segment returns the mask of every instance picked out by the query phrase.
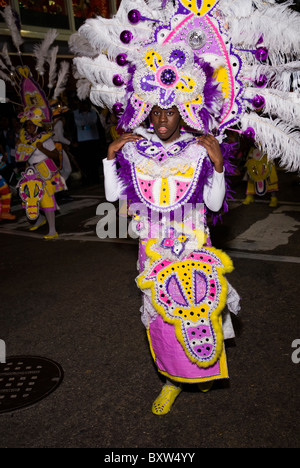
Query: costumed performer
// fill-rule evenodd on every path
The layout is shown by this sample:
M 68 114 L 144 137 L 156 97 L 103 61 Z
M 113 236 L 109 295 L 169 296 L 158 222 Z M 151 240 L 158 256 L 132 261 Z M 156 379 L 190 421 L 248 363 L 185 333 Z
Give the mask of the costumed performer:
M 221 286 L 215 276 L 210 294 L 215 296 L 214 301 L 209 301 L 209 292 L 202 272 L 218 257 L 207 257 L 202 266 L 199 260 L 207 250 L 200 251 L 194 250 L 192 246 L 202 246 L 204 237 L 206 245 L 210 245 L 208 230 L 205 219 L 205 206 L 196 214 L 192 205 L 185 219 L 188 235 L 183 226 L 178 224 L 177 230 L 165 220 L 151 226 L 152 235 L 166 234 L 158 240 L 150 237 L 140 239 L 139 267 L 141 274 L 138 284 L 145 290 L 142 284 L 147 267 L 147 251 L 152 244 L 168 253 L 167 269 L 160 267 L 161 275 L 159 286 L 165 293 L 166 301 L 160 302 L 169 308 L 169 316 L 160 313 L 158 303 L 152 304 L 150 292 L 145 292 L 142 319 L 146 327 L 152 353 L 160 372 L 166 376 L 166 383 L 152 407 L 153 413 L 159 415 L 168 413 L 174 401 L 182 389 L 180 382 L 189 383 L 198 382 L 200 390 L 207 391 L 215 378 L 227 378 L 226 361 L 222 345 L 220 345 L 220 361 L 210 369 L 206 365 L 204 369 L 197 365 L 195 357 L 185 349 L 184 340 L 190 340 L 189 347 L 196 354 L 207 357 L 212 353 L 214 333 L 209 322 L 208 305 L 214 303 L 213 308 L 217 309 L 221 293 Z M 203 202 L 208 209 L 215 212 L 221 209 L 226 191 L 222 153 L 217 139 L 210 134 L 197 137 L 181 130 L 182 119 L 176 106 L 165 110 L 155 105 L 151 110 L 150 117 L 155 131 L 150 133 L 142 127 L 136 129 L 134 133 L 125 133 L 109 146 L 107 160 L 104 160 L 104 169 L 106 198 L 110 201 L 114 201 L 132 189 L 133 181 L 126 188 L 126 176 L 122 169 L 122 160 L 125 155 L 138 150 L 139 160 L 143 159 L 145 164 L 150 163 L 148 154 L 155 154 L 156 170 L 161 172 L 143 174 L 140 185 L 146 195 L 145 199 L 157 198 L 154 185 L 160 185 L 160 195 L 169 206 L 172 191 L 177 193 L 176 198 L 183 200 L 182 192 L 187 192 L 191 182 L 189 174 L 193 173 L 195 160 L 197 160 L 197 178 L 198 188 L 193 202 Z M 136 228 L 142 236 L 148 219 L 136 216 Z M 181 320 L 186 326 L 185 335 L 181 337 L 174 323 Z M 227 315 L 226 337 L 230 338 L 234 336 L 230 320 Z M 238 296 L 231 287 L 231 296 L 235 302 L 234 313 L 238 311 Z M 163 176 L 167 166 L 172 167 L 174 175 Z M 231 271 L 231 261 L 227 258 L 223 269 Z M 121 167 L 118 177 L 115 161 L 116 153 Z M 178 166 L 179 159 L 186 168 L 181 173 Z M 197 242 L 196 236 L 203 236 L 202 241 Z M 164 164 L 158 164 L 163 154 Z M 221 300 L 225 301 L 223 291 Z M 175 268 L 176 274 L 170 274 Z M 161 280 L 166 275 L 166 282 Z M 223 332 L 219 329 L 220 336 Z
M 300 15 L 290 11 L 290 2 L 278 5 L 274 1 L 230 0 L 197 1 L 123 0 L 115 17 L 109 20 L 99 17 L 88 19 L 70 39 L 69 45 L 75 56 L 78 96 L 82 99 L 89 97 L 93 104 L 107 108 L 119 117 L 119 128 L 126 133 L 110 144 L 108 158 L 104 163 L 107 199 L 114 200 L 121 196 L 130 201 L 129 210 L 133 216 L 132 228 L 139 236 L 139 273 L 137 283 L 143 294 L 142 320 L 146 327 L 151 352 L 160 373 L 169 381 L 153 404 L 152 411 L 159 416 L 168 413 L 184 382 L 197 382 L 205 391 L 215 379 L 228 378 L 224 339 L 234 335 L 226 304 L 231 312 L 239 311 L 239 296 L 223 276 L 234 268 L 226 253 L 212 247 L 206 218 L 209 213 L 214 221 L 224 198 L 222 209 L 226 210 L 229 191 L 227 179 L 221 171 L 221 151 L 226 176 L 231 175 L 230 149 L 224 141 L 225 131 L 237 127 L 239 132 L 254 139 L 269 159 L 277 159 L 288 171 L 300 168 L 300 132 L 292 128 L 296 116 L 300 114 L 299 102 L 292 91 L 297 90 L 300 73 L 299 40 Z M 183 120 L 186 130 L 179 133 L 179 114 Z M 153 131 L 146 122 L 150 115 Z
M 26 161 L 28 166 L 18 183 L 20 196 L 25 204 L 27 216 L 31 220 L 36 220 L 35 224 L 29 229 L 33 231 L 38 229 L 47 223 L 49 229 L 48 234 L 43 237 L 46 239 L 53 239 L 58 237 L 55 224 L 55 213 L 57 206 L 55 198 L 55 194 L 65 189 L 65 184 L 54 162 L 59 160 L 59 153 L 52 138 L 52 133 L 44 129 L 42 121 L 43 119 L 43 114 L 40 108 L 29 107 L 31 108 L 25 108 L 23 113 L 19 115 L 20 121 L 24 126 L 20 133 L 20 139 L 17 143 L 16 152 L 16 157 L 17 161 Z M 43 211 L 45 216 L 39 214 L 39 210 Z
M 35 230 L 48 223 L 49 233 L 43 238 L 52 239 L 58 237 L 55 225 L 55 212 L 57 208 L 54 194 L 66 189 L 65 182 L 58 169 L 60 164 L 59 153 L 55 146 L 50 130 L 53 115 L 49 101 L 58 99 L 64 91 L 66 86 L 70 64 L 65 61 L 61 61 L 58 69 L 57 58 L 59 46 L 53 44 L 58 35 L 58 31 L 54 29 L 49 29 L 40 43 L 33 46 L 33 54 L 37 62 L 33 70 L 23 63 L 21 47 L 24 41 L 20 32 L 18 14 L 7 5 L 1 13 L 11 33 L 12 42 L 16 49 L 21 64 L 17 67 L 11 62 L 6 42 L 2 50 L 0 63 L 1 75 L 15 90 L 20 96 L 20 105 L 14 101 L 14 105 L 19 105 L 24 111 L 20 114 L 21 122 L 25 126 L 21 130 L 16 150 L 16 162 L 25 162 L 27 166 L 18 183 L 20 197 L 24 203 L 27 217 L 32 221 L 37 221 L 29 230 Z M 40 209 L 44 211 L 45 217 L 40 216 Z
M 278 178 L 275 163 L 268 160 L 267 155 L 262 153 L 260 149 L 256 147 L 252 147 L 249 151 L 245 165 L 247 172 L 246 171 L 247 180 L 246 197 L 242 204 L 248 205 L 254 202 L 255 195 L 262 196 L 269 193 L 271 198 L 269 205 L 271 207 L 277 207 L 278 201 L 276 194 L 279 190 L 278 185 Z

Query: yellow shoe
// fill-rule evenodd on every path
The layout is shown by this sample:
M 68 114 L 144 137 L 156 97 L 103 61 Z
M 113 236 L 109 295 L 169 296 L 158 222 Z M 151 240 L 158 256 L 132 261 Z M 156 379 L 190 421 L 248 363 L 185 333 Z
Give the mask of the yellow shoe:
M 167 414 L 170 410 L 175 400 L 182 390 L 181 387 L 177 387 L 170 385 L 164 385 L 159 395 L 152 405 L 152 412 L 156 415 L 162 415 Z
M 53 239 L 58 238 L 58 233 L 53 234 L 55 235 L 46 235 L 45 234 L 44 239 Z
M 254 196 L 252 195 L 247 195 L 243 202 L 244 205 L 249 205 L 249 204 L 254 202 Z
M 38 225 L 34 225 L 29 228 L 29 231 L 34 231 L 45 225 L 47 221 L 45 220 L 41 221 Z
M 213 384 L 213 381 L 206 381 L 208 382 L 199 383 L 197 384 L 200 391 L 204 393 L 208 392 L 211 388 Z

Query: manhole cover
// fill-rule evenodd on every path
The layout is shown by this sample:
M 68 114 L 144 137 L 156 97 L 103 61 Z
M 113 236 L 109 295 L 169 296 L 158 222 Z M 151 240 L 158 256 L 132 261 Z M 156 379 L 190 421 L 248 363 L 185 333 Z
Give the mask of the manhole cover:
M 63 379 L 63 371 L 60 365 L 49 359 L 41 357 L 27 356 L 6 357 L 6 363 L 0 363 L 0 413 L 9 412 L 34 404 L 47 396 L 59 386 Z

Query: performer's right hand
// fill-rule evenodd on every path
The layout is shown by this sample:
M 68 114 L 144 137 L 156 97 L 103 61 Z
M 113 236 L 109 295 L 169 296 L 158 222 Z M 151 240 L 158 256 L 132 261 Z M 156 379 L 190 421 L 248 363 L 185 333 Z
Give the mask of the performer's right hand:
M 109 160 L 114 159 L 117 151 L 121 150 L 125 143 L 132 141 L 137 141 L 141 139 L 142 139 L 142 137 L 136 134 L 130 133 L 123 133 L 120 137 L 115 140 L 109 145 L 108 150 L 107 159 Z

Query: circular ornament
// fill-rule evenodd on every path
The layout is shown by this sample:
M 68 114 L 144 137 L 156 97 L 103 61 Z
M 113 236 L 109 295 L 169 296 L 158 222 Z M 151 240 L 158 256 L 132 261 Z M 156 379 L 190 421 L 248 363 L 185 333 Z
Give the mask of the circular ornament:
M 253 128 L 249 127 L 243 132 L 243 135 L 247 138 L 251 139 L 255 139 L 255 130 Z
M 129 11 L 128 15 L 128 19 L 130 23 L 135 24 L 136 24 L 140 21 L 141 17 L 141 13 L 138 10 L 134 9 L 130 11 Z
M 171 69 L 167 68 L 163 70 L 160 76 L 161 82 L 165 85 L 172 85 L 176 80 L 176 73 Z
M 125 30 L 121 32 L 120 37 L 121 42 L 125 44 L 129 44 L 131 41 L 133 37 L 132 33 L 128 30 Z
M 200 29 L 193 29 L 188 33 L 187 38 L 187 42 L 192 49 L 199 49 L 203 47 L 206 43 L 207 38 L 205 33 Z
M 265 99 L 264 97 L 260 95 L 256 95 L 252 100 L 252 105 L 253 105 L 255 109 L 261 109 L 265 104 Z
M 262 88 L 262 87 L 266 86 L 268 80 L 266 75 L 260 75 L 255 81 L 255 85 Z
M 123 66 L 127 65 L 128 61 L 127 63 L 127 55 L 124 53 L 119 54 L 116 58 L 116 61 L 119 66 Z
M 119 75 L 114 75 L 112 80 L 114 85 L 118 87 L 122 86 L 124 83 L 124 82 L 121 76 Z
M 260 48 L 256 49 L 255 54 L 256 59 L 261 62 L 265 62 L 267 60 L 268 56 L 268 49 L 264 47 L 258 47 Z
M 117 115 L 123 112 L 124 111 L 122 103 L 118 102 L 116 102 L 113 106 L 112 108 L 113 112 Z

